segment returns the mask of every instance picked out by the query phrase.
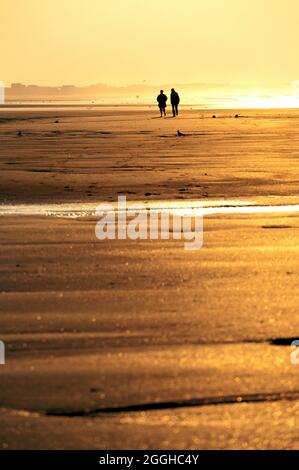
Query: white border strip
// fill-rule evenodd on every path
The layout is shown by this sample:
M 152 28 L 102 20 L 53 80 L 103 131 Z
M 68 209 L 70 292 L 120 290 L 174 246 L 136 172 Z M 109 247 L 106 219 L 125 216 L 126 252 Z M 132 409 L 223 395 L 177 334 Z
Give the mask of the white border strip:
M 5 90 L 3 81 L 0 80 L 0 105 L 4 105 L 5 103 Z

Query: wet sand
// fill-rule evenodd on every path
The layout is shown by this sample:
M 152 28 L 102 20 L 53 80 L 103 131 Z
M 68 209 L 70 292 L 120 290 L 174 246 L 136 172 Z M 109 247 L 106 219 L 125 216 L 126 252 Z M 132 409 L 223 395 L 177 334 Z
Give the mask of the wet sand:
M 204 220 L 204 247 L 198 251 L 186 252 L 181 241 L 98 241 L 95 236 L 95 219 L 91 217 L 76 218 L 2 215 L 0 230 L 0 339 L 6 343 L 6 366 L 0 366 L 0 388 L 1 414 L 0 444 L 3 449 L 146 449 L 189 448 L 299 449 L 298 432 L 299 368 L 290 362 L 291 342 L 299 336 L 298 303 L 298 249 L 299 219 L 296 211 L 267 213 L 207 215 Z M 296 141 L 299 115 L 292 111 L 260 117 L 210 119 L 208 113 L 189 112 L 177 121 L 154 119 L 153 113 L 111 112 L 100 118 L 98 111 L 85 111 L 77 118 L 72 110 L 59 115 L 62 136 L 56 137 L 46 135 L 56 117 L 52 111 L 28 121 L 19 118 L 29 114 L 8 114 L 15 120 L 0 124 L 1 195 L 4 204 L 115 201 L 119 190 L 133 200 L 226 200 L 233 198 L 261 203 L 297 203 Z M 175 138 L 176 127 L 187 134 L 202 132 L 206 134 Z M 69 151 L 74 156 L 63 164 L 58 154 Z M 22 129 L 23 137 L 15 137 L 15 129 Z
M 224 199 L 275 195 L 280 196 L 297 196 L 299 185 L 297 176 L 299 172 L 299 111 L 293 110 L 192 111 L 184 109 L 182 117 L 159 119 L 156 110 L 120 109 L 78 109 L 73 110 L 0 110 L 0 144 L 1 202 L 52 202 L 115 201 L 118 194 L 126 194 L 128 199 L 137 200 L 144 199 L 151 200 L 225 198 Z M 177 129 L 184 133 L 186 137 L 176 137 Z M 241 116 L 237 119 L 233 118 L 237 112 Z M 16 135 L 20 130 L 22 137 Z M 212 119 L 214 113 L 218 118 Z

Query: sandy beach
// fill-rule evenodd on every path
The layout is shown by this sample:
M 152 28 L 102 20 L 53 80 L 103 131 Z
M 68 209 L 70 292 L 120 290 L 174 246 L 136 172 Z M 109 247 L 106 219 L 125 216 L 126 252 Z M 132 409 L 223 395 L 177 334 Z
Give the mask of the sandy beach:
M 118 194 L 125 194 L 131 200 L 152 200 L 218 198 L 254 198 L 271 195 L 289 197 L 297 196 L 299 184 L 298 178 L 299 110 L 245 110 L 219 111 L 183 110 L 181 118 L 173 119 L 168 111 L 167 119 L 160 119 L 158 108 L 101 108 L 87 109 L 80 108 L 20 109 L 10 108 L 0 110 L 0 153 L 2 202 L 35 202 L 54 202 L 115 201 Z M 177 129 L 186 135 L 180 138 L 176 137 Z M 22 137 L 16 135 L 20 130 Z M 240 115 L 238 119 L 233 116 Z
M 68 217 L 67 204 L 74 204 L 79 210 L 87 204 L 116 201 L 119 195 L 126 195 L 129 201 L 166 204 L 199 201 L 208 206 L 243 203 L 267 207 L 299 204 L 299 110 L 254 110 L 208 111 L 184 109 L 178 118 L 159 119 L 157 108 L 57 108 L 0 109 L 0 217 L 0 338 L 6 345 L 6 364 L 0 366 L 0 446 L 5 449 L 298 449 L 299 368 L 290 362 L 291 342 L 298 337 L 298 251 L 299 215 L 297 210 L 249 213 L 213 214 L 204 216 L 204 242 L 202 250 L 187 252 L 180 241 L 120 240 L 99 241 L 95 235 L 96 218 L 86 213 L 79 217 Z M 52 203 L 62 210 L 60 218 L 21 212 L 22 207 L 48 208 Z M 186 135 L 177 138 L 177 129 Z

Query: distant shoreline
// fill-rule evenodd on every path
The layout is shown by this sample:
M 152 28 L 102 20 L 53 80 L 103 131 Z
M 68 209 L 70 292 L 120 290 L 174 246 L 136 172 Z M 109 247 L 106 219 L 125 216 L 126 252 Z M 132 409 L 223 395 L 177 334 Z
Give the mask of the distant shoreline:
M 36 101 L 31 100 L 28 102 L 22 102 L 18 103 L 14 102 L 7 102 L 3 104 L 0 104 L 0 111 L 7 109 L 20 109 L 31 108 L 29 109 L 44 108 L 56 109 L 63 108 L 87 108 L 90 110 L 94 108 L 134 108 L 154 110 L 158 107 L 154 104 L 149 104 L 145 103 L 141 104 L 131 103 L 125 104 L 103 103 L 92 103 L 79 100 L 75 103 L 71 100 L 67 101 L 64 100 L 52 102 L 40 101 L 36 100 Z M 212 107 L 202 104 L 187 104 L 181 104 L 181 109 L 191 111 L 224 111 L 269 110 L 274 110 L 280 111 L 287 110 L 299 110 L 299 106 L 289 107 L 244 107 L 240 106 L 232 107 L 226 107 L 222 106 L 216 107 Z

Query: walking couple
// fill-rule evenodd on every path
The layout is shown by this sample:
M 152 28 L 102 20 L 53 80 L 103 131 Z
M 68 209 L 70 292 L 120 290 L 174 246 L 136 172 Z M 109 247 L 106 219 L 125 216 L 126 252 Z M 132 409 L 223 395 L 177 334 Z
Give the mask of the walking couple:
M 173 117 L 179 116 L 178 115 L 178 106 L 180 102 L 180 98 L 177 92 L 176 92 L 174 88 L 172 88 L 171 91 L 170 98 L 172 109 Z M 165 117 L 166 115 L 166 103 L 168 99 L 163 90 L 161 90 L 159 96 L 158 94 L 157 100 L 160 111 L 161 117 L 164 115 Z

